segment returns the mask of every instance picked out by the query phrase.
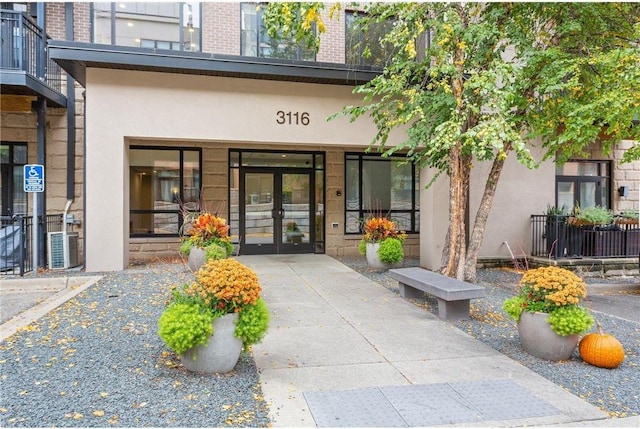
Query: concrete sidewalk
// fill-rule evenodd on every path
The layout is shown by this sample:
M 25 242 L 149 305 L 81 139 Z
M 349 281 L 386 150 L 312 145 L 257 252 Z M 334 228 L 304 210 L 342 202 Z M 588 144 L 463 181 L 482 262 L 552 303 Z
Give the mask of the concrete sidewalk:
M 258 273 L 263 287 L 263 295 L 272 312 L 270 331 L 263 342 L 254 347 L 254 354 L 273 425 L 302 427 L 427 426 L 445 425 L 502 427 L 507 426 L 620 426 L 638 427 L 639 418 L 609 419 L 607 414 L 470 336 L 326 255 L 270 255 L 266 256 L 244 256 L 237 258 Z

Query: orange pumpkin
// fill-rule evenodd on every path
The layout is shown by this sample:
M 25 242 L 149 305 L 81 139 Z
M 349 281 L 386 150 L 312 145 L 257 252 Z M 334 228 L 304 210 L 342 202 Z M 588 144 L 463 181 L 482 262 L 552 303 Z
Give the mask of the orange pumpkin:
M 595 366 L 605 368 L 615 368 L 623 362 L 625 356 L 622 344 L 613 336 L 602 332 L 601 325 L 597 324 L 597 332 L 588 334 L 580 341 L 579 348 L 579 354 L 584 361 Z

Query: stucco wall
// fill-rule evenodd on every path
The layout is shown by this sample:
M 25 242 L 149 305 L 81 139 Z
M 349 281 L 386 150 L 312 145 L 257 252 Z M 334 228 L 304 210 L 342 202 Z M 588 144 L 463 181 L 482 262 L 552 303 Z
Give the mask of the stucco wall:
M 203 185 L 206 199 L 227 198 L 226 149 L 231 146 L 238 148 L 275 148 L 323 150 L 327 152 L 327 205 L 327 252 L 339 251 L 344 226 L 342 197 L 332 200 L 338 189 L 343 189 L 343 152 L 345 148 L 366 148 L 376 132 L 371 122 L 360 120 L 351 124 L 343 117 L 327 123 L 326 118 L 346 105 L 357 102 L 349 87 L 165 74 L 89 69 L 87 73 L 87 111 L 86 192 L 87 196 L 86 255 L 88 271 L 117 270 L 127 266 L 129 259 L 128 200 L 128 144 L 177 142 L 205 148 Z M 278 124 L 276 112 L 308 112 L 310 125 Z M 338 222 L 339 229 L 329 227 L 334 222 Z

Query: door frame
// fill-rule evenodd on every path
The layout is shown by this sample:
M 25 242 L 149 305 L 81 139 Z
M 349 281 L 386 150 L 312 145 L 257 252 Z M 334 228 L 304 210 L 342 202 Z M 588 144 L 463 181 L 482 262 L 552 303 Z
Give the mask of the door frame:
M 266 166 L 257 167 L 241 166 L 239 171 L 239 247 L 242 255 L 257 254 L 284 254 L 313 253 L 315 248 L 315 212 L 314 208 L 315 196 L 315 168 L 270 167 Z M 246 227 L 246 199 L 245 190 L 247 173 L 268 174 L 273 174 L 273 186 L 272 201 L 274 206 L 272 210 L 273 228 L 273 242 L 265 244 L 247 244 L 245 231 Z M 309 180 L 309 192 L 308 196 L 309 208 L 309 238 L 308 242 L 294 243 L 288 243 L 284 240 L 283 209 L 282 210 L 283 200 L 282 177 L 286 174 L 305 174 Z

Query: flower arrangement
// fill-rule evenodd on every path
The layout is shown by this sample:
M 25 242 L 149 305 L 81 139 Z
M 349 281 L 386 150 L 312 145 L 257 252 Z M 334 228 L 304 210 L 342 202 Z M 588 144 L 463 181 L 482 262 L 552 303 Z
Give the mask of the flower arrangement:
M 571 271 L 559 267 L 549 266 L 530 270 L 524 274 L 519 284 L 517 295 L 506 300 L 503 304 L 503 310 L 517 322 L 524 310 L 531 313 L 540 312 L 549 314 L 549 323 L 552 329 L 556 334 L 564 336 L 581 334 L 589 330 L 595 321 L 587 309 L 579 305 L 580 300 L 586 297 L 586 286 L 583 280 Z
M 182 253 L 189 255 L 191 248 L 195 246 L 207 250 L 207 259 L 220 259 L 220 256 L 225 257 L 232 254 L 233 248 L 229 234 L 229 226 L 224 218 L 208 212 L 204 212 L 196 214 L 184 213 L 184 221 L 182 235 L 182 242 L 180 249 Z M 220 255 L 220 247 L 225 250 L 224 256 Z
M 383 241 L 388 238 L 395 238 L 403 242 L 406 237 L 406 232 L 397 230 L 395 223 L 386 217 L 374 216 L 376 217 L 371 217 L 364 222 L 364 238 L 365 242 L 374 243 Z
M 381 262 L 392 264 L 399 262 L 404 258 L 404 254 L 402 245 L 407 236 L 405 232 L 398 230 L 394 222 L 386 217 L 380 216 L 374 216 L 369 218 L 364 222 L 363 227 L 364 235 L 358 246 L 360 253 L 366 257 L 367 243 L 379 243 L 378 251 L 378 256 Z
M 213 333 L 212 322 L 217 318 L 229 313 L 239 313 L 239 318 L 236 324 L 235 335 L 242 339 L 245 348 L 260 341 L 266 332 L 270 316 L 266 305 L 260 296 L 261 287 L 254 271 L 234 259 L 208 260 L 195 275 L 195 281 L 180 288 L 173 289 L 171 297 L 158 323 L 158 333 L 167 346 L 180 355 L 187 350 L 200 344 L 204 344 Z

